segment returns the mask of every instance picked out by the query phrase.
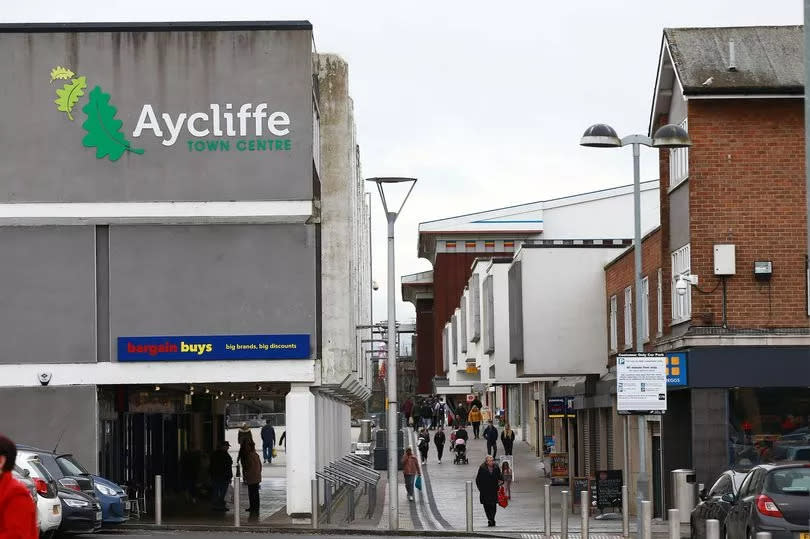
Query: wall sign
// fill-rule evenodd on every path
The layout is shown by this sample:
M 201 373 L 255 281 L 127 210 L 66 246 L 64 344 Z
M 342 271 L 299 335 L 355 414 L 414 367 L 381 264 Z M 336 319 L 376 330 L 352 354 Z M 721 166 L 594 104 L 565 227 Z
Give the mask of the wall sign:
M 548 418 L 565 418 L 567 413 L 567 418 L 575 418 L 576 414 L 573 407 L 574 397 L 550 397 L 547 401 Z
M 310 359 L 310 334 L 292 334 L 290 335 L 236 335 L 118 337 L 118 361 L 191 361 L 224 360 L 287 359 Z
M 623 354 L 618 356 L 616 369 L 617 381 L 617 408 L 619 414 L 662 414 L 666 412 L 667 406 L 667 378 L 666 355 L 659 353 L 638 353 L 636 354 Z
M 687 352 L 671 352 L 666 354 L 667 382 L 667 387 L 679 387 L 688 385 L 687 374 Z

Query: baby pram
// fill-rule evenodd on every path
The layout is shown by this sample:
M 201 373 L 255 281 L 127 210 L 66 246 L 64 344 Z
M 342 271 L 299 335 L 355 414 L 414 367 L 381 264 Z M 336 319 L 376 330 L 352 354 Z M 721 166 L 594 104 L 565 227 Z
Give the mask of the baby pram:
M 466 441 L 462 438 L 457 438 L 454 442 L 453 448 L 455 455 L 453 463 L 456 464 L 468 464 L 468 459 L 466 455 Z

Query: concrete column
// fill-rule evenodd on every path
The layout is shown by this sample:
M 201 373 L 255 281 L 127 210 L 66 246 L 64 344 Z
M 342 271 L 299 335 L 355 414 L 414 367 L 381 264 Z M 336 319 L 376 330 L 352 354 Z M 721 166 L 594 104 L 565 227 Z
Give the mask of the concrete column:
M 291 516 L 309 516 L 311 512 L 311 486 L 310 481 L 315 478 L 316 446 L 315 398 L 308 385 L 294 383 L 286 397 L 286 426 L 287 462 L 286 466 L 287 486 L 287 513 Z

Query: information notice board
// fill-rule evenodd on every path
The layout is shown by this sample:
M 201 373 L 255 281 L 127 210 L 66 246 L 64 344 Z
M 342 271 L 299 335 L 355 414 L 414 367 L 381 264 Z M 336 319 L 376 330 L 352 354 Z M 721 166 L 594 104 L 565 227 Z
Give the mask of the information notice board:
M 617 410 L 619 414 L 664 414 L 667 409 L 667 378 L 666 355 L 658 353 L 637 353 L 633 354 L 620 354 L 617 358 L 616 372 L 617 394 Z

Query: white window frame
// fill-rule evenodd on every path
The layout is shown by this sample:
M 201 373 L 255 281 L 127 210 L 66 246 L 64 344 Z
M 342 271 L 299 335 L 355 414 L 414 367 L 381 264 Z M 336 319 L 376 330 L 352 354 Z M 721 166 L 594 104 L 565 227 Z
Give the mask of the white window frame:
M 672 190 L 689 178 L 689 147 L 678 148 L 670 149 L 669 170 L 669 190 Z M 679 125 L 688 132 L 688 119 L 685 118 Z
M 642 323 L 641 334 L 644 344 L 650 341 L 650 327 L 649 304 L 650 306 L 649 297 L 649 276 L 647 276 L 642 279 L 642 298 L 643 304 L 642 313 Z
M 633 345 L 633 335 L 632 296 L 632 286 L 629 286 L 624 289 L 624 349 L 632 349 Z
M 672 325 L 680 324 L 691 319 L 691 285 L 687 286 L 686 293 L 682 295 L 677 293 L 677 289 L 676 284 L 679 276 L 686 276 L 691 274 L 691 263 L 690 244 L 687 244 L 671 253 L 672 274 L 671 285 L 672 307 Z
M 609 342 L 610 352 L 617 352 L 618 348 L 617 315 L 618 317 L 617 298 L 616 294 L 610 297 L 610 327 Z
M 657 329 L 656 336 L 661 337 L 663 334 L 663 297 L 662 274 L 662 268 L 657 269 Z

